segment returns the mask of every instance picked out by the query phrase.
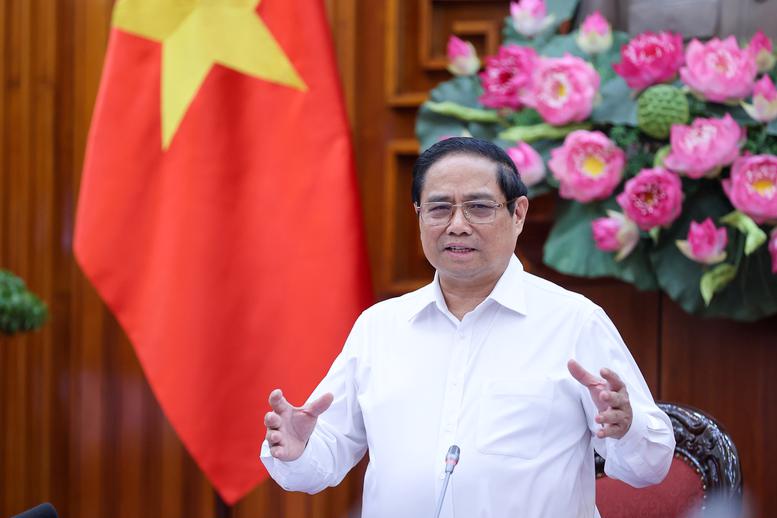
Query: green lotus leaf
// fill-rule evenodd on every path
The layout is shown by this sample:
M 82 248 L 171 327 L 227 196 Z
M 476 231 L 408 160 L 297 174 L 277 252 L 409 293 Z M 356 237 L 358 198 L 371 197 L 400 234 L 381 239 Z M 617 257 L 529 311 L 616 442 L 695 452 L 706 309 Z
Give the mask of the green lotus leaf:
M 584 59 L 587 59 L 587 54 L 577 45 L 576 38 L 577 31 L 572 33 L 561 35 L 557 35 L 549 39 L 547 43 L 540 49 L 539 49 L 543 57 L 561 57 L 567 54 L 575 55 Z
M 466 123 L 458 119 L 434 113 L 422 106 L 416 120 L 416 135 L 419 141 L 421 151 L 425 150 L 435 143 L 445 138 L 452 136 L 467 136 L 469 133 Z
M 503 39 L 504 44 L 515 44 L 542 49 L 558 30 L 559 26 L 567 20 L 571 19 L 580 0 L 546 0 L 546 7 L 548 15 L 553 15 L 553 22 L 541 33 L 533 38 L 528 38 L 517 32 L 514 28 L 510 16 L 506 17 L 503 26 Z
M 770 121 L 766 128 L 767 133 L 771 135 L 777 135 L 777 119 L 773 119 L 775 120 Z
M 601 101 L 595 105 L 590 118 L 592 121 L 613 124 L 622 124 L 630 126 L 636 126 L 637 122 L 637 105 L 633 90 L 632 91 L 621 77 L 616 75 L 602 85 L 600 89 Z
M 499 138 L 508 141 L 516 142 L 521 141 L 529 143 L 540 140 L 547 140 L 560 139 L 575 130 L 586 130 L 592 127 L 589 123 L 578 123 L 561 126 L 554 126 L 544 123 L 529 126 L 513 126 L 503 131 L 499 134 Z
M 725 317 L 742 321 L 751 321 L 777 313 L 777 276 L 772 275 L 770 268 L 771 260 L 766 247 L 761 247 L 749 256 L 744 254 L 745 239 L 744 235 L 732 229 L 728 231 L 729 241 L 726 251 L 728 264 L 735 268 L 736 276 L 717 291 L 707 305 L 701 292 L 702 278 L 708 271 L 721 266 L 707 266 L 694 262 L 682 254 L 675 244 L 677 240 L 686 239 L 691 221 L 702 221 L 708 217 L 718 221 L 733 210 L 730 203 L 722 192 L 716 180 L 701 180 L 695 193 L 686 197 L 683 206 L 683 212 L 670 228 L 662 230 L 660 241 L 650 252 L 650 259 L 662 290 L 687 312 L 706 317 Z
M 430 92 L 429 100 L 435 102 L 443 102 L 447 101 L 474 108 L 482 108 L 479 102 L 479 98 L 483 93 L 479 78 L 476 76 L 464 76 L 462 77 L 456 77 L 440 84 Z
M 723 263 L 703 273 L 700 280 L 700 292 L 704 301 L 708 307 L 715 293 L 720 291 L 736 277 L 737 271 L 735 266 L 727 263 Z
M 594 219 L 606 216 L 606 209 L 615 209 L 617 204 L 611 199 L 604 203 L 598 202 L 583 204 L 573 201 L 559 200 L 557 207 L 557 218 L 544 247 L 543 261 L 549 266 L 563 273 L 584 277 L 614 277 L 632 283 L 640 290 L 655 290 L 658 286 L 646 253 L 650 246 L 649 241 L 642 239 L 630 255 L 620 261 L 615 261 L 614 254 L 602 251 L 597 248 L 592 237 L 591 224 Z
M 502 120 L 499 116 L 496 111 L 476 108 L 467 107 L 454 102 L 449 101 L 437 102 L 429 101 L 424 104 L 432 112 L 460 119 L 465 121 L 484 122 L 498 122 Z
M 737 229 L 745 235 L 745 242 L 744 251 L 745 255 L 750 255 L 757 249 L 767 241 L 768 237 L 766 233 L 748 216 L 738 211 L 733 211 L 720 219 L 720 221 Z
M 741 125 L 752 125 L 754 121 L 739 104 L 731 105 L 708 102 L 706 102 L 705 113 L 704 118 L 722 118 L 728 113 L 734 120 Z
M 600 76 L 600 87 L 604 85 L 617 75 L 614 71 L 612 65 L 620 62 L 621 58 L 620 51 L 621 47 L 629 42 L 630 38 L 627 33 L 620 31 L 613 31 L 613 44 L 609 50 L 605 52 L 588 57 L 596 69 Z
M 653 167 L 663 167 L 665 158 L 669 154 L 671 150 L 671 146 L 667 145 L 660 148 L 655 154 L 653 163 Z

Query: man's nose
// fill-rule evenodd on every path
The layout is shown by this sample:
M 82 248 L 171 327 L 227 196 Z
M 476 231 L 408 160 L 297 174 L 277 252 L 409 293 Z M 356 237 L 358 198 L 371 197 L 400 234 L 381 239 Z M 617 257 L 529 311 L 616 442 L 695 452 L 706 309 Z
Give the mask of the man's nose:
M 463 207 L 452 207 L 453 213 L 448 224 L 447 232 L 454 234 L 471 233 L 471 226 L 465 215 Z

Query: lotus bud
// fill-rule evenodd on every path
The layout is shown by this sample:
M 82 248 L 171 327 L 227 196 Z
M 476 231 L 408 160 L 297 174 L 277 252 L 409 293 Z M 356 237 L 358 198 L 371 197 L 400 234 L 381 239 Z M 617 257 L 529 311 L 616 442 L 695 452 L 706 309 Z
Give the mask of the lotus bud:
M 759 30 L 755 34 L 748 45 L 747 50 L 754 58 L 759 73 L 765 73 L 772 69 L 775 63 L 775 57 L 773 53 L 773 47 L 771 39 L 766 36 L 763 32 Z
M 474 74 L 480 69 L 480 61 L 472 43 L 464 41 L 455 36 L 451 36 L 448 41 L 447 48 L 447 52 L 449 64 L 447 68 L 449 72 L 456 76 L 469 76 Z
M 534 186 L 545 178 L 546 174 L 545 166 L 541 157 L 538 152 L 528 144 L 524 142 L 519 142 L 513 147 L 507 149 L 506 151 L 515 164 L 517 169 L 524 184 L 528 187 Z
M 677 240 L 676 245 L 683 254 L 690 259 L 696 262 L 709 265 L 721 262 L 726 258 L 725 248 L 728 241 L 727 230 L 723 227 L 719 228 L 715 226 L 711 219 L 708 217 L 702 223 L 692 222 L 686 240 Z
M 598 54 L 606 51 L 612 46 L 613 40 L 611 27 L 605 17 L 601 15 L 599 11 L 595 11 L 586 18 L 579 29 L 576 39 L 578 46 L 584 51 L 589 54 Z
M 617 252 L 614 260 L 619 261 L 625 258 L 633 251 L 639 240 L 639 230 L 636 224 L 624 215 L 618 212 L 607 210 L 608 217 L 598 218 L 592 221 L 592 233 L 596 246 L 601 250 L 609 252 Z
M 553 15 L 547 15 L 547 9 L 545 4 L 545 0 L 520 0 L 516 2 L 511 2 L 510 9 L 513 25 L 516 31 L 524 36 L 531 38 L 544 30 L 552 24 L 555 18 Z
M 771 79 L 768 75 L 765 75 L 755 83 L 753 91 L 752 104 L 741 103 L 744 110 L 754 119 L 760 122 L 769 122 L 777 117 L 777 90 Z

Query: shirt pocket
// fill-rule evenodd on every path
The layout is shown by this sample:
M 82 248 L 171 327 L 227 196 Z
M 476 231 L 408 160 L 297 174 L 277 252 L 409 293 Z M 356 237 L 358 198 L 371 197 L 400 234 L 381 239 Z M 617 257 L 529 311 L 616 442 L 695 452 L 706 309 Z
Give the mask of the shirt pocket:
M 480 453 L 511 456 L 529 460 L 536 457 L 542 449 L 544 434 L 551 414 L 554 386 L 551 380 L 547 378 L 525 379 L 498 379 L 490 380 L 484 384 L 480 401 L 476 438 L 476 446 Z

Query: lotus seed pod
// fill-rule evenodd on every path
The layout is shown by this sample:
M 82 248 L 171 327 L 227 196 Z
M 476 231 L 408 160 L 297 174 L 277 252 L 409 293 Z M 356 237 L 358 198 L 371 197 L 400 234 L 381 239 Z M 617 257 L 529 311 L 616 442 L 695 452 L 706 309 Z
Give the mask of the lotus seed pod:
M 637 106 L 637 119 L 638 127 L 646 134 L 657 139 L 668 139 L 672 124 L 686 124 L 689 119 L 689 106 L 685 94 L 678 88 L 668 85 L 656 85 L 645 90 L 638 99 Z

